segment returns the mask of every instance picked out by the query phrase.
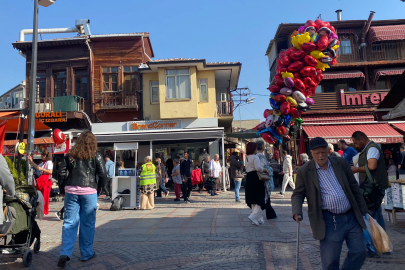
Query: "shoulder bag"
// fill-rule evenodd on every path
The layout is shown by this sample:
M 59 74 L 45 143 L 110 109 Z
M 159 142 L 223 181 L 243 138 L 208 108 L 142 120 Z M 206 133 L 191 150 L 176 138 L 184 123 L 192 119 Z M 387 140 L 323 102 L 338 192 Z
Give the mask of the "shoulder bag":
M 268 171 L 267 170 L 265 171 L 260 172 L 256 171 L 256 172 L 260 181 L 266 181 L 270 180 L 270 175 Z

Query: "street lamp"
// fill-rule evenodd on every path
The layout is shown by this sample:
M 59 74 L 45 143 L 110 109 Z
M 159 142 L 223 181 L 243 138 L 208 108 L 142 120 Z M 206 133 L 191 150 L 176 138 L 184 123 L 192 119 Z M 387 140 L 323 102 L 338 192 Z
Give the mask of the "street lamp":
M 27 141 L 28 143 L 27 156 L 33 154 L 34 148 L 35 126 L 35 111 L 36 85 L 37 63 L 37 47 L 38 25 L 38 5 L 45 7 L 47 7 L 55 3 L 56 0 L 34 0 L 34 7 L 33 30 L 32 46 L 31 63 L 31 76 L 30 81 L 29 102 L 28 133 L 28 137 Z M 32 174 L 33 176 L 32 168 L 27 161 L 27 173 L 26 177 L 27 181 L 27 184 L 32 184 Z

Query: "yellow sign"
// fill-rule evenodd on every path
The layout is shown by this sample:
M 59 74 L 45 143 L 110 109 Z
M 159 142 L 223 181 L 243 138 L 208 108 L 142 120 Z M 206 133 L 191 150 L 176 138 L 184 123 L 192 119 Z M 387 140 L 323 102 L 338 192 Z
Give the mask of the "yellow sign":
M 67 122 L 66 112 L 63 116 L 62 113 L 63 112 L 42 112 L 40 113 L 35 113 L 35 117 L 40 121 L 44 123 L 45 122 L 49 123 L 50 122 Z
M 18 150 L 18 151 L 22 156 L 25 152 L 26 146 L 24 142 L 19 143 L 17 144 Z

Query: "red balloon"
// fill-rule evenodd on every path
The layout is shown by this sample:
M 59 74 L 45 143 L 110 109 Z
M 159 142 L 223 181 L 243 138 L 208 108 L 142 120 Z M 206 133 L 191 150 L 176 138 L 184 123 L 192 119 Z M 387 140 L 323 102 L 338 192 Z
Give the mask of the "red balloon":
M 308 42 L 310 43 L 305 43 L 301 46 L 302 50 L 306 52 L 310 52 L 316 50 L 316 45 L 314 43 Z
M 287 70 L 290 72 L 296 72 L 300 70 L 303 66 L 304 65 L 303 62 L 299 61 L 297 61 L 292 63 L 288 66 Z
M 284 67 L 286 67 L 282 65 L 281 60 L 281 55 L 280 57 L 277 61 L 277 65 L 279 68 Z M 283 55 L 283 57 L 284 57 L 284 56 Z
M 330 26 L 329 29 L 335 33 L 336 33 L 336 31 L 334 27 L 332 26 Z
M 313 57 L 309 55 L 306 55 L 303 60 L 303 61 L 306 65 L 315 67 L 318 63 L 317 60 Z
M 315 87 L 318 85 L 309 77 L 304 77 L 303 81 L 306 86 L 307 89 L 310 89 Z
M 55 145 L 58 145 L 64 143 L 66 141 L 66 137 L 64 133 L 59 129 L 55 129 L 53 132 L 53 137 Z
M 290 54 L 290 58 L 295 61 L 297 61 L 303 58 L 306 54 L 304 51 L 300 50 L 299 51 L 295 51 Z
M 335 57 L 332 61 L 331 63 L 330 61 L 330 64 L 331 66 L 337 63 L 337 61 Z
M 268 133 L 265 133 L 261 134 L 261 136 L 266 142 L 270 144 L 273 144 L 277 141 Z
M 284 55 L 281 59 L 280 57 L 280 62 L 283 66 L 287 66 L 291 64 L 291 60 L 289 56 L 288 58 L 287 54 L 285 57 Z
M 300 74 L 303 76 L 311 76 L 316 75 L 316 71 L 315 67 L 310 66 L 306 66 L 304 67 L 300 70 Z
M 281 51 L 280 54 L 280 58 L 284 56 L 288 55 L 288 51 Z
M 316 27 L 317 26 L 316 23 L 311 20 L 309 20 L 305 23 L 305 27 L 307 27 L 311 26 Z
M 281 87 L 285 86 L 284 81 L 281 79 L 274 79 L 274 83 L 279 86 Z
M 290 110 L 290 114 L 292 118 L 300 118 L 300 115 L 298 111 L 295 107 L 291 107 Z
M 328 28 L 332 27 L 331 26 L 329 22 L 324 22 L 324 26 Z
M 279 70 L 280 74 L 281 73 L 287 72 L 287 68 L 285 67 L 281 67 Z
M 286 96 L 281 94 L 279 94 L 275 96 L 274 99 L 276 101 L 281 103 L 285 101 L 286 101 Z
M 322 36 L 324 37 L 320 37 L 316 43 L 316 46 L 317 50 L 322 51 L 323 51 L 328 47 L 329 41 L 327 36 Z
M 316 69 L 317 75 L 318 75 L 322 74 L 322 70 L 318 69 Z
M 292 55 L 290 54 L 296 51 L 296 49 L 297 48 L 294 47 L 290 48 L 286 51 L 288 56 Z
M 297 79 L 301 79 L 302 76 L 301 76 L 299 72 L 295 72 L 297 73 L 294 73 L 294 78 Z
M 288 140 L 290 140 L 291 139 L 289 135 L 287 135 L 284 137 Z
M 302 80 L 298 79 L 294 79 L 294 88 L 295 88 L 300 91 L 302 92 L 303 91 L 307 88 L 306 87 Z
M 279 73 L 278 73 L 273 77 L 276 79 L 283 79 L 281 74 Z
M 281 135 L 284 135 L 286 132 L 286 128 L 283 126 L 281 126 L 277 128 L 277 132 Z
M 283 102 L 280 107 L 280 110 L 283 115 L 285 115 L 289 114 L 290 108 L 290 106 L 288 102 Z
M 271 85 L 271 86 L 267 88 L 270 92 L 275 93 L 276 93 L 280 92 L 281 88 L 280 86 L 276 85 Z
M 319 27 L 319 25 L 323 24 L 323 21 L 319 19 L 317 19 L 317 21 L 316 19 L 314 23 Z

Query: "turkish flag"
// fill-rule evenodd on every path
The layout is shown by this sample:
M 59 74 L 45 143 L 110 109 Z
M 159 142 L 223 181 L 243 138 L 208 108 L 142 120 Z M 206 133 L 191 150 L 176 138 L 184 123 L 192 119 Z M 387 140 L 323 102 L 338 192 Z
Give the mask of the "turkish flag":
M 0 154 L 3 154 L 3 150 L 4 144 L 5 134 L 7 121 L 5 122 L 4 123 L 0 125 Z

